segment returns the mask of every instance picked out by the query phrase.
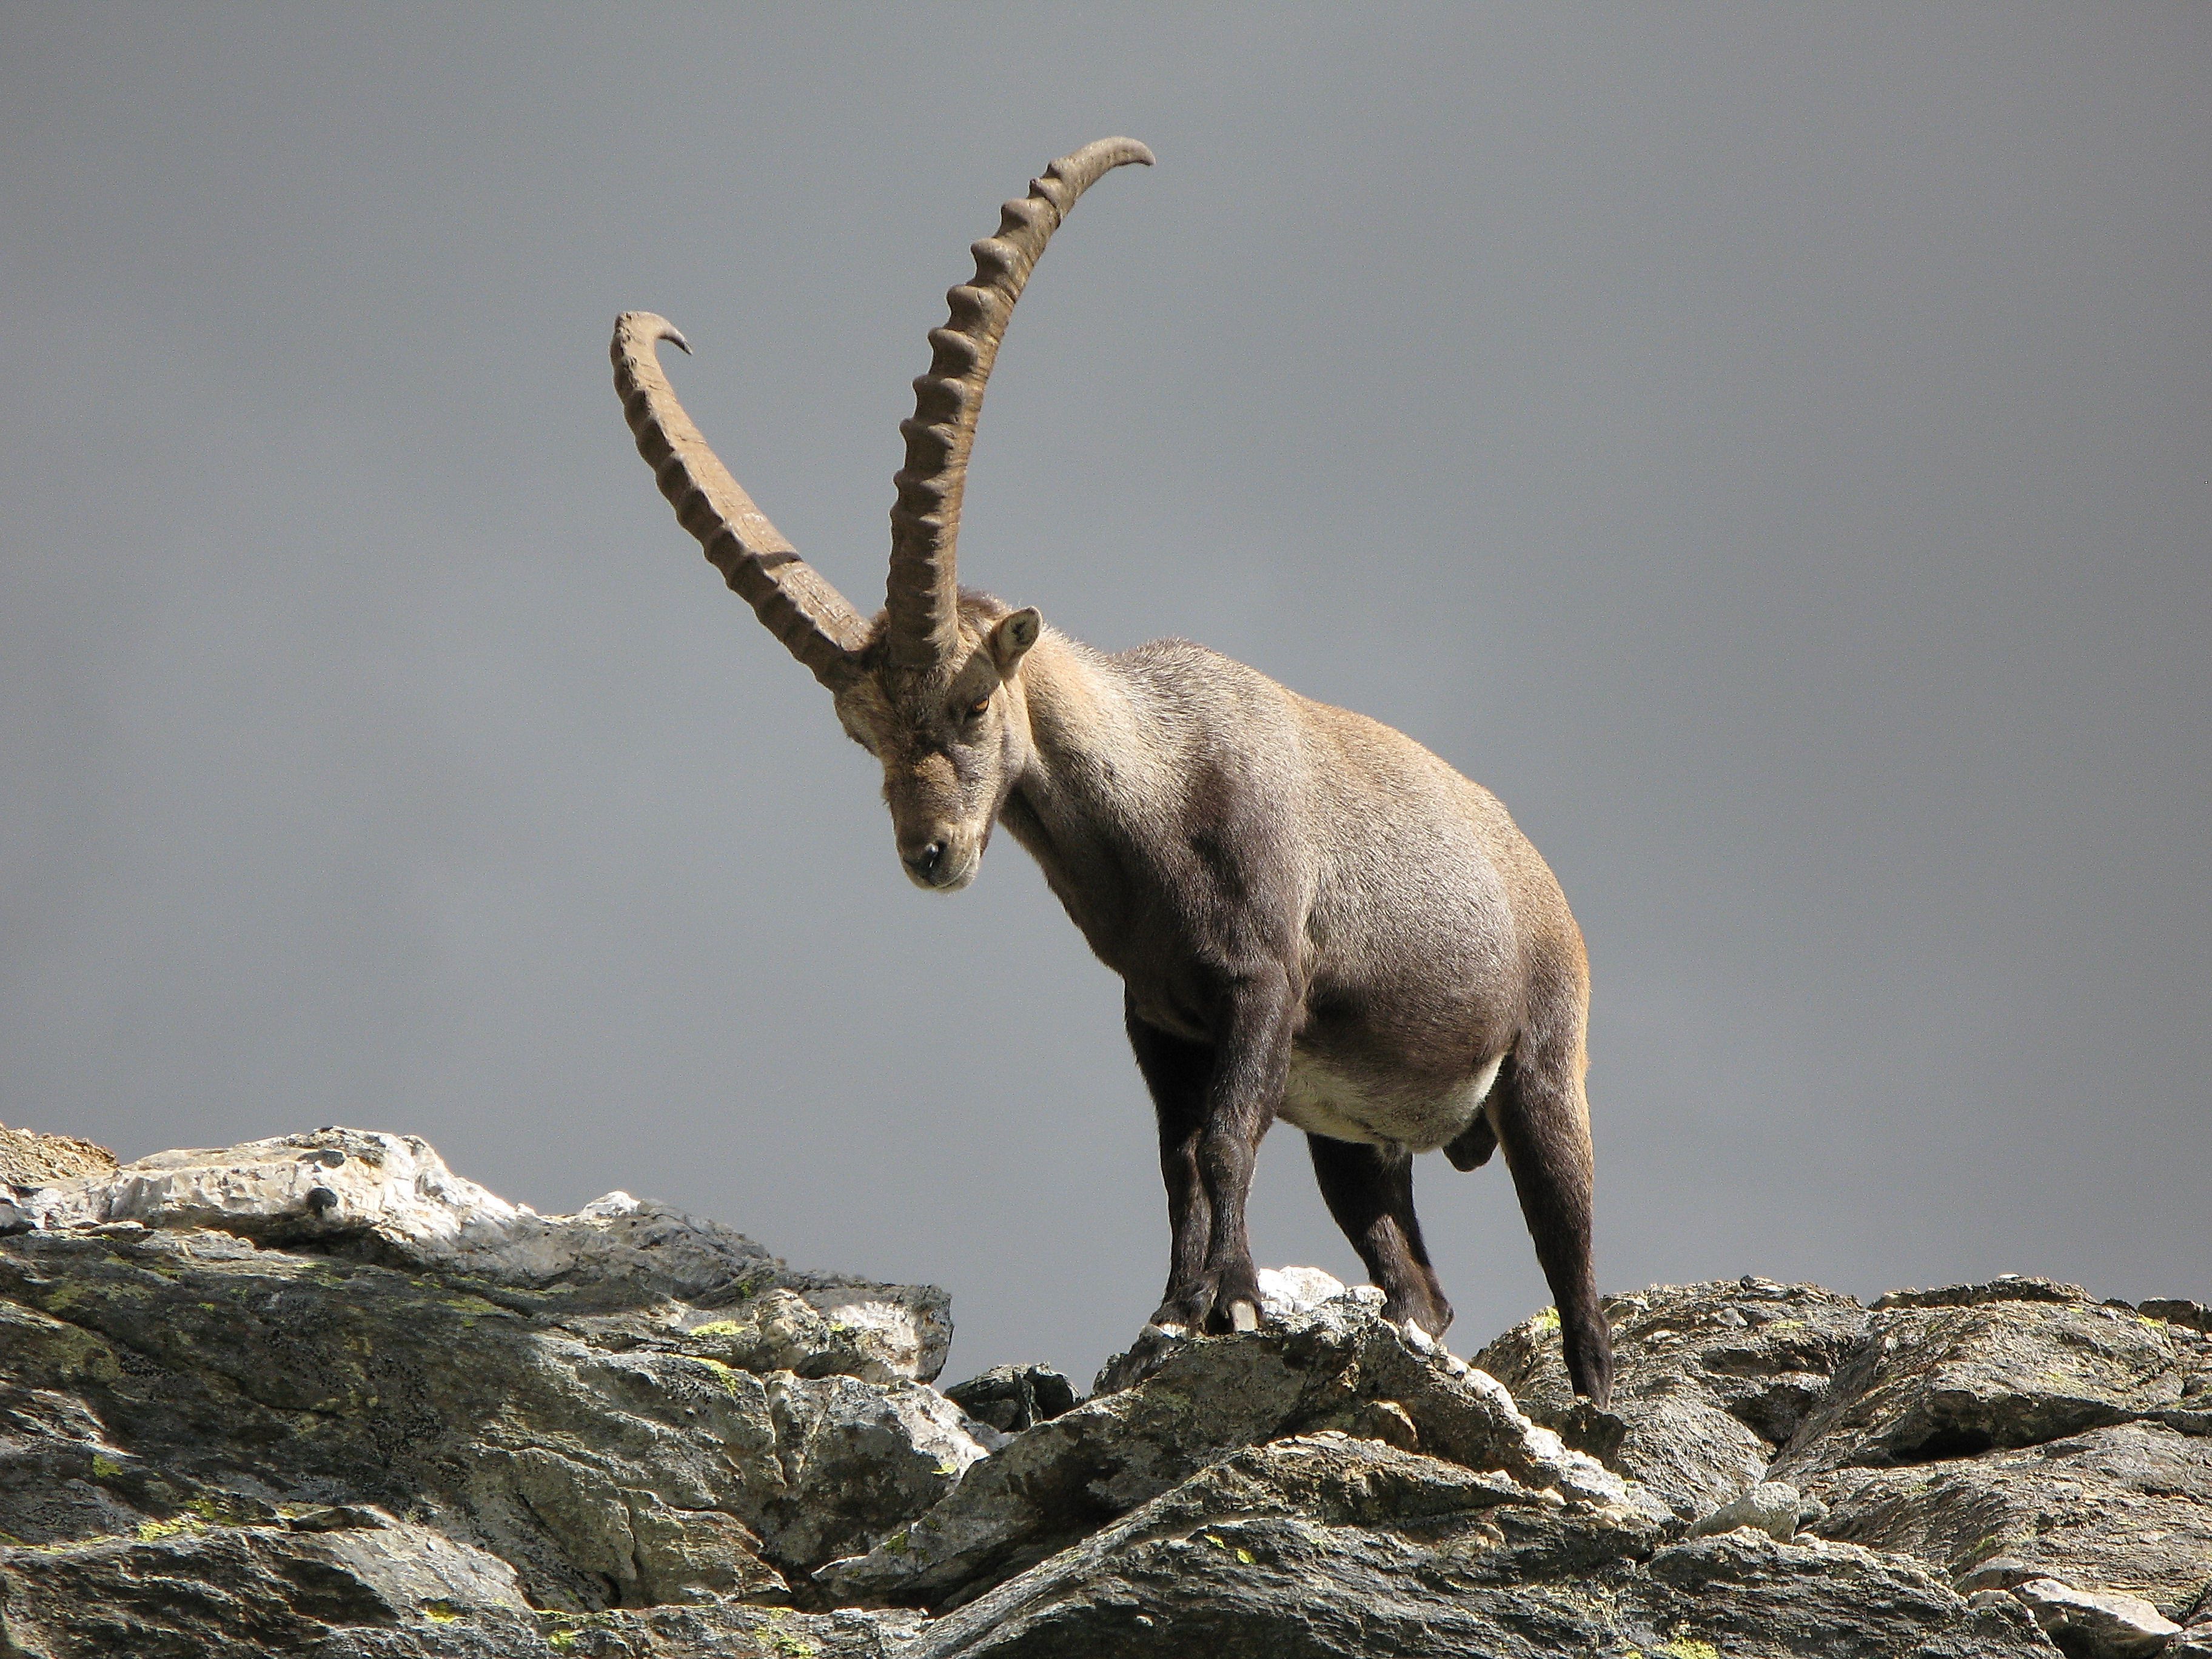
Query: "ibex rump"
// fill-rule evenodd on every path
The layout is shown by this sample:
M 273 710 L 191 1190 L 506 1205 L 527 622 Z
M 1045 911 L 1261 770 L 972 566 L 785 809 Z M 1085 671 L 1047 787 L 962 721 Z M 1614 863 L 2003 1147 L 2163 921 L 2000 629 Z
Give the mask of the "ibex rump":
M 898 474 L 886 610 L 869 621 L 801 561 L 718 462 L 675 399 L 653 348 L 682 337 L 657 315 L 625 313 L 612 342 L 617 387 L 639 446 L 684 526 L 762 619 L 832 693 L 844 729 L 881 762 L 899 855 L 915 883 L 948 893 L 970 882 L 997 822 L 1028 849 L 1096 954 L 1124 979 L 1127 1030 L 1157 1109 L 1172 1235 L 1170 1273 L 1156 1322 L 1197 1329 L 1250 1328 L 1260 1304 L 1244 1212 L 1258 1144 L 1278 1115 L 1305 1131 L 1324 1199 L 1385 1296 L 1385 1312 L 1440 1336 L 1453 1318 L 1413 1212 L 1412 1155 L 1439 1147 L 1463 1170 L 1502 1147 L 1558 1309 L 1573 1386 L 1602 1404 L 1610 1389 L 1611 1348 L 1591 1265 L 1592 1158 L 1583 1089 L 1588 978 L 1582 938 L 1553 874 L 1495 799 L 1410 738 L 1364 717 L 1304 699 L 1253 670 L 1180 640 L 1102 654 L 1044 627 L 1038 614 L 956 586 L 955 556 L 963 484 L 984 386 L 1017 297 L 1051 234 L 1081 192 L 1111 167 L 1152 157 L 1134 141 L 1109 138 L 1054 162 L 975 251 L 976 279 L 951 290 Z

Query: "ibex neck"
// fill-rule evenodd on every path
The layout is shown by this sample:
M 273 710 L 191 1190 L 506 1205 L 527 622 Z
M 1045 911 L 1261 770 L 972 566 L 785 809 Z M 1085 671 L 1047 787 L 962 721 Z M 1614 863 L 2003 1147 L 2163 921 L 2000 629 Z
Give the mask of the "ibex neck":
M 1048 630 L 1024 659 L 1020 673 L 1034 752 L 1000 815 L 1007 828 L 1042 866 L 1048 884 L 1098 953 L 1111 963 L 1125 896 L 1146 861 L 1142 828 L 1161 816 L 1153 808 L 1166 781 L 1161 716 L 1140 682 L 1115 659 Z

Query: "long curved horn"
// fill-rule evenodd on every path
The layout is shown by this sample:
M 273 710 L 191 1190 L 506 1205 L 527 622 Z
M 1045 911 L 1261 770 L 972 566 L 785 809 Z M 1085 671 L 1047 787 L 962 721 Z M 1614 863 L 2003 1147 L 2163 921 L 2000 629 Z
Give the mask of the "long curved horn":
M 1108 172 L 1127 163 L 1153 164 L 1154 156 L 1146 145 L 1124 137 L 1102 139 L 1051 163 L 1024 198 L 1006 203 L 998 234 L 973 245 L 976 277 L 948 291 L 949 324 L 929 333 L 934 355 L 929 373 L 915 382 L 917 410 L 900 428 L 907 441 L 906 465 L 894 479 L 899 495 L 891 512 L 892 544 L 887 592 L 889 641 L 894 660 L 908 667 L 926 667 L 950 653 L 956 635 L 957 535 L 966 471 L 986 384 L 1018 295 L 1054 231 L 1085 191 Z
M 868 624 L 838 592 L 802 560 L 716 458 L 678 400 L 657 357 L 656 343 L 665 338 L 689 354 L 688 342 L 665 319 L 651 313 L 630 312 L 617 318 L 611 348 L 616 387 L 637 444 L 682 526 L 696 538 L 732 588 L 748 602 L 760 619 L 823 684 L 835 690 L 853 678 L 854 654 L 865 641 Z

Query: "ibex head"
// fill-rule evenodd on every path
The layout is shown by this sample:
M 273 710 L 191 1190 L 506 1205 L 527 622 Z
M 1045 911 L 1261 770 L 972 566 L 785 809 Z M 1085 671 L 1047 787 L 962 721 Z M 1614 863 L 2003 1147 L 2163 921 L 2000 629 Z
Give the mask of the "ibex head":
M 844 729 L 882 763 L 898 854 L 911 879 L 931 890 L 956 891 L 973 879 L 998 811 L 1030 757 L 1030 737 L 1018 667 L 1042 629 L 1035 609 L 1012 610 L 957 586 L 957 543 L 964 480 L 986 383 L 1018 298 L 1049 239 L 1082 192 L 1113 167 L 1154 159 L 1141 143 L 1109 137 L 1053 162 L 1024 197 L 1004 205 L 999 233 L 975 244 L 975 278 L 950 290 L 948 325 L 931 331 L 932 368 L 916 383 L 916 414 L 902 423 L 907 463 L 897 474 L 885 609 L 870 622 L 799 557 L 714 455 L 675 398 L 653 349 L 665 338 L 690 351 L 682 336 L 661 316 L 633 312 L 618 318 L 612 344 L 616 383 L 637 442 L 682 523 L 763 621 L 833 694 Z

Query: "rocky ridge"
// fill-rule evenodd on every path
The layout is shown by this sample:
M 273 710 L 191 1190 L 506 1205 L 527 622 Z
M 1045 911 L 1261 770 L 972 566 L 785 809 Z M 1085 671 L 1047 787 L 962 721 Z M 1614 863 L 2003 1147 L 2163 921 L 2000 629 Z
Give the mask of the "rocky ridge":
M 2185 1300 L 2112 1304 L 2039 1279 L 1853 1298 L 1751 1278 L 1613 1298 L 1620 1382 L 1610 1413 L 1572 1399 L 1549 1311 L 1504 1334 L 1469 1362 L 1379 1316 L 1377 1294 L 1306 1268 L 1266 1273 L 1261 1331 L 1206 1340 L 1147 1329 L 1083 1397 L 1048 1369 L 1006 1367 L 939 1392 L 951 1327 L 942 1291 L 794 1270 L 732 1230 L 614 1193 L 571 1216 L 538 1216 L 454 1174 L 416 1138 L 336 1128 L 113 1166 L 92 1147 L 0 1130 L 0 1656 L 317 1655 L 317 1659 L 547 1654 L 854 1659 L 1577 1652 L 1686 1659 L 1751 1654 L 2212 1656 L 2212 1311 Z

